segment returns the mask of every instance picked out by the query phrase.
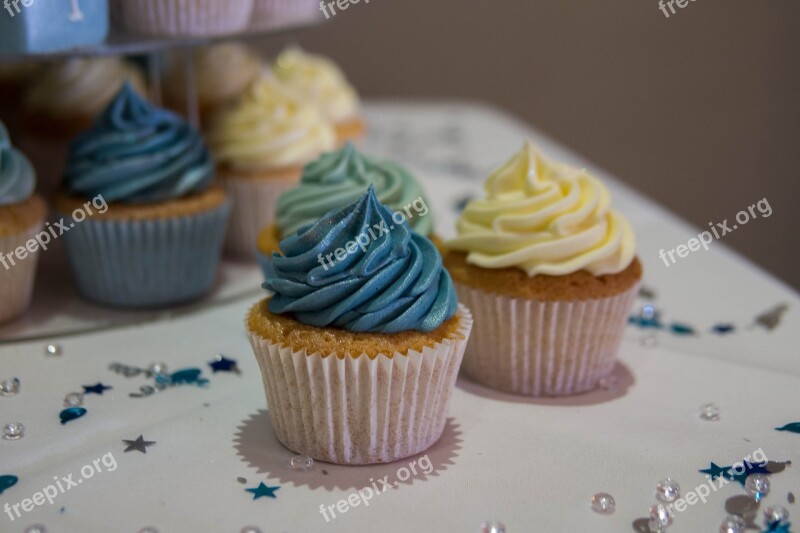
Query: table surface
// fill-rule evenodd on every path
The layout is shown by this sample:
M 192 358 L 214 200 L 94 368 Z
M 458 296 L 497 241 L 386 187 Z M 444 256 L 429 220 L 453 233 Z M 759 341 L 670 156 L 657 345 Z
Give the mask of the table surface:
M 0 329 L 0 379 L 18 377 L 22 383 L 19 395 L 0 398 L 0 423 L 19 421 L 27 427 L 24 439 L 0 442 L 0 475 L 16 475 L 20 481 L 0 494 L 0 506 L 18 503 L 71 474 L 79 483 L 13 521 L 0 507 L 0 532 L 21 532 L 32 524 L 43 524 L 49 532 L 138 531 L 149 525 L 161 532 L 233 532 L 253 524 L 265 532 L 440 531 L 477 532 L 485 519 L 501 520 L 509 533 L 540 531 L 641 531 L 659 479 L 673 477 L 686 493 L 707 482 L 702 470 L 711 462 L 729 466 L 759 450 L 774 462 L 800 461 L 800 434 L 774 429 L 800 419 L 797 390 L 800 386 L 800 299 L 791 289 L 718 242 L 666 268 L 657 252 L 686 242 L 700 231 L 546 136 L 499 111 L 472 103 L 448 102 L 372 102 L 366 107 L 370 130 L 366 151 L 403 162 L 423 180 L 433 206 L 438 234 L 451 237 L 459 203 L 479 194 L 486 175 L 530 138 L 554 158 L 588 168 L 610 186 L 616 208 L 627 215 L 635 229 L 649 295 L 636 305 L 654 304 L 664 322 L 691 325 L 694 336 L 628 326 L 612 388 L 564 399 L 530 399 L 497 393 L 460 378 L 450 406 L 450 419 L 443 438 L 423 456 L 385 466 L 347 467 L 319 463 L 306 473 L 290 467 L 291 453 L 277 442 L 270 426 L 260 374 L 244 332 L 243 319 L 248 308 L 262 296 L 260 271 L 253 265 L 225 262 L 217 291 L 202 302 L 167 312 L 120 312 L 98 308 L 77 299 L 60 249 L 50 249 L 43 259 L 33 309 L 27 318 Z M 716 531 L 727 512 L 747 503 L 741 486 L 733 481 L 677 515 L 670 533 Z M 154 381 L 140 374 L 127 377 L 108 368 L 113 362 L 140 368 L 161 360 L 171 369 L 200 368 L 209 386 L 180 386 L 139 398 L 130 396 Z M 771 475 L 772 491 L 765 504 L 784 505 L 800 524 L 800 505 L 788 503 L 789 492 L 800 495 L 798 465 Z M 64 395 L 99 382 L 114 388 L 85 397 L 86 416 L 63 425 L 58 422 Z M 320 511 L 366 487 L 379 486 L 378 479 L 387 479 L 392 489 L 326 520 Z M 589 501 L 597 492 L 608 492 L 616 499 L 616 513 L 606 516 L 592 512 Z M 757 323 L 756 317 L 782 303 L 788 307 L 779 324 L 771 330 Z M 238 361 L 239 372 L 213 372 L 208 363 L 217 353 Z M 741 229 L 767 239 L 771 231 L 769 219 L 758 219 Z M 711 401 L 721 408 L 720 421 L 708 422 L 698 416 L 700 406 Z M 126 450 L 122 441 L 139 437 L 156 442 L 143 453 Z M 263 484 L 278 488 L 275 498 L 257 498 L 245 490 Z M 94 475 L 83 480 L 82 468 L 105 456 Z M 62 356 L 45 356 L 46 344 L 60 344 Z M 711 332 L 719 324 L 733 324 L 735 331 L 722 335 Z

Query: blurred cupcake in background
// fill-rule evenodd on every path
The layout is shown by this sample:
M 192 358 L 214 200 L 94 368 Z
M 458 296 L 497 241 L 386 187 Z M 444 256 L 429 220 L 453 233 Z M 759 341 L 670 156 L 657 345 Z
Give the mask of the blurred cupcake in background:
M 403 213 L 404 219 L 408 221 L 410 228 L 430 238 L 433 226 L 433 217 L 429 211 L 427 198 L 421 185 L 408 171 L 398 164 L 392 162 L 375 160 L 359 152 L 349 141 L 342 149 L 324 154 L 306 166 L 299 184 L 278 197 L 275 223 L 263 228 L 258 237 L 258 258 L 262 266 L 279 250 L 278 244 L 283 239 L 310 225 L 331 211 L 341 209 L 352 204 L 361 197 L 368 188 L 372 187 L 378 200 L 395 212 Z
M 608 188 L 586 171 L 547 161 L 529 141 L 509 161 L 490 176 L 485 185 L 486 197 L 469 202 L 457 223 L 458 236 L 445 244 L 451 250 L 445 257 L 445 265 L 450 272 L 461 301 L 475 312 L 475 330 L 464 360 L 464 372 L 477 382 L 502 391 L 532 396 L 554 396 L 580 393 L 594 389 L 598 380 L 612 373 L 630 309 L 636 296 L 643 269 L 635 255 L 635 237 L 629 222 L 612 208 Z
M 201 122 L 207 124 L 214 112 L 224 106 L 232 103 L 243 94 L 258 77 L 265 63 L 253 49 L 241 43 L 227 43 L 219 45 L 197 48 L 192 51 L 192 68 Z M 188 91 L 186 66 L 183 53 L 174 53 L 167 62 L 167 72 L 164 87 L 164 96 L 167 107 L 186 115 L 188 106 L 187 97 Z
M 253 0 L 113 0 L 112 17 L 116 22 L 121 22 L 124 28 L 132 32 L 154 35 L 177 36 L 212 36 L 238 32 L 248 27 L 253 10 Z
M 292 89 L 302 98 L 317 107 L 324 116 L 335 125 L 338 142 L 343 143 L 349 140 L 358 141 L 363 137 L 365 126 L 357 93 L 349 83 L 340 69 L 330 60 L 321 56 L 308 54 L 298 48 L 290 48 L 278 56 L 273 67 L 275 77 Z
M 164 307 L 194 300 L 206 294 L 213 288 L 220 260 L 230 204 L 223 189 L 213 186 L 214 164 L 200 133 L 177 114 L 149 105 L 127 83 L 90 130 L 80 135 L 72 145 L 65 177 L 66 190 L 57 196 L 55 206 L 58 214 L 75 225 L 64 237 L 77 285 L 82 295 L 88 299 L 106 305 L 133 308 Z
M 254 5 L 251 28 L 259 30 L 311 21 L 321 17 L 321 13 L 318 0 L 254 0 Z
M 332 124 L 320 114 L 316 108 L 303 101 L 272 77 L 264 76 L 258 80 L 236 104 L 214 116 L 208 131 L 207 138 L 218 165 L 218 177 L 233 198 L 233 210 L 226 246 L 230 253 L 247 258 L 255 258 L 255 243 L 260 230 L 274 221 L 276 201 L 280 195 L 298 183 L 305 165 L 336 146 L 336 136 Z
M 40 193 L 48 197 L 57 189 L 64 170 L 70 141 L 81 132 L 91 127 L 93 120 L 113 99 L 126 82 L 141 95 L 147 94 L 144 75 L 134 64 L 110 56 L 90 58 L 75 58 L 46 67 L 30 85 L 23 103 L 24 124 L 21 130 L 20 147 L 29 155 L 37 170 Z
M 0 121 L 0 324 L 13 319 L 24 313 L 29 307 L 34 284 L 36 268 L 41 245 L 29 246 L 29 244 L 42 229 L 45 221 L 47 210 L 43 199 L 34 193 L 36 178 L 34 168 L 27 157 L 11 145 L 9 134 L 3 123 Z M 48 243 L 51 235 L 46 234 Z

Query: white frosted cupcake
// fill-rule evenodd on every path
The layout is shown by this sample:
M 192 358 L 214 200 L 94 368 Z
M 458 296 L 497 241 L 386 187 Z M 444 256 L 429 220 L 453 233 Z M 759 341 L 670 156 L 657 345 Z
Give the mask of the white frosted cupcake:
M 533 396 L 575 394 L 593 389 L 599 380 L 613 370 L 631 305 L 636 296 L 642 271 L 635 254 L 634 234 L 628 221 L 610 207 L 610 196 L 604 185 L 585 171 L 552 163 L 541 156 L 530 142 L 519 153 L 489 177 L 485 185 L 486 197 L 469 203 L 458 222 L 458 236 L 445 244 L 449 250 L 444 263 L 452 275 L 460 300 L 475 312 L 476 328 L 464 358 L 465 373 L 482 384 L 508 392 Z
M 363 137 L 365 125 L 362 115 L 358 94 L 348 81 L 340 68 L 327 58 L 306 53 L 298 48 L 292 48 L 285 51 L 278 56 L 273 67 L 274 75 L 307 102 L 317 107 L 322 115 L 334 124 L 339 143 L 343 144 L 348 141 L 358 141 Z
M 115 19 L 121 20 L 125 28 L 133 32 L 155 35 L 180 36 L 207 36 L 233 33 L 245 29 L 249 24 L 253 8 L 253 0 L 113 0 L 117 5 L 112 9 Z
M 44 201 L 34 193 L 36 177 L 33 167 L 28 159 L 12 146 L 5 126 L 0 121 L 0 323 L 14 319 L 26 311 L 30 303 L 41 244 L 33 240 L 42 229 L 46 215 L 46 207 Z M 50 234 L 46 233 L 40 240 L 46 246 L 51 240 Z
M 273 222 L 278 197 L 299 182 L 304 165 L 314 160 L 322 153 L 333 149 L 336 144 L 336 136 L 332 125 L 312 106 L 298 98 L 273 78 L 263 77 L 257 81 L 237 103 L 214 117 L 208 130 L 207 139 L 219 168 L 217 176 L 233 198 L 233 211 L 226 244 L 227 251 L 238 256 L 255 259 L 257 237 L 261 229 Z
M 39 191 L 48 198 L 58 188 L 66 163 L 69 144 L 80 132 L 90 128 L 97 115 L 107 106 L 126 82 L 142 97 L 147 94 L 143 73 L 133 63 L 110 57 L 92 58 L 74 58 L 45 68 L 30 85 L 23 103 L 22 114 L 24 118 L 19 144 L 23 151 L 29 155 L 37 171 Z
M 245 324 L 263 377 L 272 425 L 279 440 L 292 451 L 337 464 L 363 464 L 391 462 L 423 452 L 440 438 L 446 423 L 448 407 L 473 320 L 468 309 L 458 304 L 450 277 L 442 267 L 441 256 L 431 241 L 409 229 L 406 222 L 394 226 L 392 211 L 379 203 L 372 187 L 357 202 L 332 212 L 279 244 L 283 255 L 275 255 L 265 286 L 275 294 L 252 307 Z M 372 239 L 364 229 L 390 225 L 394 229 Z
M 264 67 L 264 62 L 252 48 L 240 43 L 226 43 L 219 45 L 198 48 L 193 51 L 193 71 L 199 109 L 202 122 L 206 124 L 214 113 L 222 107 L 232 103 L 238 98 L 242 96 L 257 78 Z M 183 55 L 179 54 L 171 57 L 168 63 L 166 82 L 164 86 L 165 103 L 171 108 L 183 114 L 187 113 L 187 93 L 186 72 Z

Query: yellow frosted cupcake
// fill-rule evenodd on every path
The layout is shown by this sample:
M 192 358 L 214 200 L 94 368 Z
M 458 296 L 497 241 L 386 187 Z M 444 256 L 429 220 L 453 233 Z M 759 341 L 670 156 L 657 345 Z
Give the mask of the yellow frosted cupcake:
M 470 310 L 458 304 L 449 274 L 442 268 L 441 255 L 427 238 L 409 230 L 406 221 L 385 232 L 370 234 L 369 229 L 394 225 L 392 211 L 379 203 L 372 187 L 354 203 L 329 214 L 280 243 L 282 256 L 275 256 L 264 287 L 275 294 L 251 308 L 246 320 L 250 341 L 262 372 L 271 420 L 277 437 L 287 448 L 319 460 L 342 464 L 386 463 L 424 452 L 440 438 L 446 422 L 448 406 L 472 324 Z
M 233 212 L 225 247 L 228 252 L 245 258 L 255 258 L 255 244 L 259 231 L 274 220 L 276 203 L 280 194 L 294 186 L 300 179 L 304 166 L 322 153 L 335 148 L 336 138 L 333 126 L 313 107 L 299 99 L 273 78 L 265 76 L 259 79 L 234 106 L 216 115 L 212 121 L 207 138 L 217 163 L 219 179 L 233 197 Z
M 232 103 L 246 92 L 251 85 L 258 77 L 264 66 L 263 61 L 255 51 L 246 45 L 234 42 L 194 49 L 192 56 L 194 79 L 201 121 L 206 125 L 214 113 L 222 107 Z M 171 108 L 183 114 L 187 113 L 187 94 L 186 71 L 183 53 L 178 53 L 169 59 L 166 82 L 164 86 L 166 104 Z
M 340 69 L 330 60 L 321 56 L 308 54 L 297 48 L 291 48 L 280 54 L 275 62 L 273 69 L 274 74 L 279 80 L 298 93 L 300 97 L 316 106 L 324 116 L 335 125 L 339 144 L 349 141 L 358 141 L 363 137 L 365 126 L 360 107 L 358 95 L 355 90 L 349 83 Z
M 47 213 L 44 201 L 34 193 L 36 177 L 34 169 L 27 157 L 12 147 L 7 130 L 0 121 L 0 323 L 14 319 L 26 311 L 30 304 L 39 252 L 51 241 L 51 235 L 46 232 L 39 234 L 43 227 Z
M 129 84 L 141 95 L 146 95 L 146 86 L 143 74 L 135 65 L 119 59 L 108 57 L 74 58 L 48 67 L 31 83 L 23 104 L 24 129 L 19 143 L 24 152 L 28 154 L 37 170 L 39 190 L 48 197 L 58 188 L 65 166 L 70 142 L 81 132 L 91 127 L 93 120 L 113 99 L 125 83 Z
M 635 256 L 635 238 L 629 222 L 610 207 L 610 196 L 605 186 L 587 172 L 547 161 L 529 141 L 511 160 L 490 176 L 485 186 L 486 198 L 469 202 L 458 222 L 458 236 L 445 244 L 450 251 L 444 261 L 451 274 L 461 300 L 475 312 L 476 329 L 465 356 L 464 371 L 473 379 L 492 388 L 531 396 L 575 394 L 593 389 L 599 379 L 612 372 L 630 308 L 637 292 L 642 270 Z

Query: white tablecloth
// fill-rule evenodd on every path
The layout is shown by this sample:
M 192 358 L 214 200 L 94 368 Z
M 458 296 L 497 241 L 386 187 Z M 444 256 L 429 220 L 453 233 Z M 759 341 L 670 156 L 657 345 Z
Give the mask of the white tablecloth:
M 31 318 L 0 330 L 0 379 L 17 376 L 23 384 L 19 395 L 0 398 L 0 424 L 19 420 L 27 429 L 19 441 L 0 440 L 0 475 L 17 475 L 20 481 L 0 494 L 0 505 L 18 503 L 63 477 L 81 478 L 81 467 L 105 456 L 114 469 L 99 462 L 99 472 L 12 522 L 0 507 L 0 532 L 20 532 L 32 524 L 43 524 L 49 532 L 138 531 L 149 525 L 161 532 L 234 532 L 253 524 L 265 532 L 437 531 L 474 533 L 487 518 L 502 521 L 509 532 L 636 531 L 654 501 L 655 482 L 669 476 L 681 483 L 684 493 L 707 481 L 698 469 L 732 464 L 760 449 L 772 460 L 797 463 L 772 476 L 772 492 L 765 502 L 786 506 L 800 525 L 800 506 L 786 502 L 789 491 L 800 495 L 800 435 L 773 429 L 800 420 L 799 295 L 718 242 L 666 268 L 657 252 L 684 243 L 699 231 L 534 130 L 495 110 L 464 103 L 384 103 L 368 105 L 369 151 L 400 159 L 424 180 L 437 216 L 437 233 L 451 235 L 458 201 L 478 193 L 486 173 L 510 156 L 528 135 L 553 157 L 588 167 L 611 186 L 616 208 L 630 217 L 637 233 L 646 286 L 656 292 L 655 304 L 667 324 L 674 320 L 697 328 L 698 335 L 680 336 L 662 330 L 642 343 L 651 332 L 630 325 L 621 351 L 620 387 L 571 398 L 534 400 L 497 393 L 460 378 L 453 398 L 445 436 L 415 466 L 418 474 L 403 482 L 410 461 L 374 467 L 344 467 L 319 463 L 309 472 L 292 471 L 289 452 L 275 440 L 268 419 L 260 374 L 243 331 L 245 311 L 261 296 L 258 268 L 226 263 L 224 285 L 206 302 L 169 314 L 107 312 L 77 301 L 65 278 L 42 280 Z M 171 368 L 200 367 L 210 386 L 180 386 L 139 399 L 128 396 L 153 380 L 124 376 L 107 369 L 114 362 L 143 368 L 159 360 Z M 736 483 L 730 483 L 677 516 L 670 533 L 716 531 L 727 510 L 745 491 Z M 58 422 L 65 394 L 99 382 L 114 388 L 85 398 L 86 416 L 63 425 Z M 379 486 L 385 475 L 392 489 L 327 520 L 320 511 L 364 487 Z M 757 315 L 781 303 L 790 307 L 773 331 L 752 324 Z M 596 492 L 609 492 L 616 500 L 616 512 L 608 517 L 593 513 L 588 502 Z M 218 353 L 237 360 L 241 373 L 212 372 L 207 363 Z M 700 404 L 717 403 L 722 419 L 709 423 L 698 416 Z M 155 442 L 145 453 L 125 451 L 123 441 L 139 437 Z M 279 488 L 272 499 L 244 491 L 262 484 Z M 710 327 L 720 323 L 735 323 L 736 331 L 726 335 L 711 334 Z M 55 341 L 63 348 L 63 356 L 45 356 L 44 346 Z M 769 235 L 769 219 L 761 219 L 750 230 Z M 46 273 L 63 269 L 51 259 Z

